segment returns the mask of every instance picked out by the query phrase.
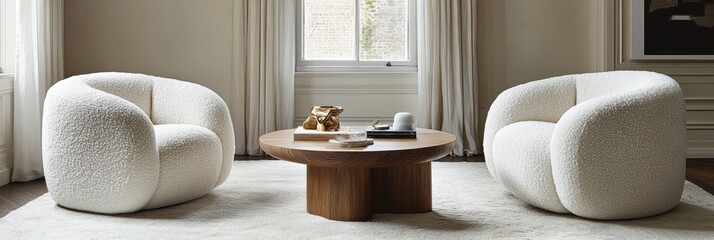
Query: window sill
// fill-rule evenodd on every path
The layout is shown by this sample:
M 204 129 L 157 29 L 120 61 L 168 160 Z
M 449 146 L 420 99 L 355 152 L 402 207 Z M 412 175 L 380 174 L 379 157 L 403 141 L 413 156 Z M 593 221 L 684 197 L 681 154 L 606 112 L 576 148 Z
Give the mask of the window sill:
M 303 72 L 318 72 L 341 73 L 417 73 L 417 66 L 398 66 L 386 67 L 382 66 L 376 67 L 371 66 L 359 67 L 349 66 L 351 67 L 343 66 L 345 67 L 339 66 L 299 66 L 294 70 L 298 73 Z
M 12 73 L 0 73 L 0 94 L 5 94 L 9 93 L 12 94 L 14 86 L 14 74 Z
M 14 73 L 0 73 L 0 79 L 13 79 L 14 77 Z
M 371 85 L 383 87 L 387 85 L 412 85 L 416 87 L 418 77 L 416 72 L 295 72 L 295 82 L 296 88 L 299 86 L 305 87 L 303 86 L 345 85 L 350 85 L 344 88 L 349 88 L 353 85 Z

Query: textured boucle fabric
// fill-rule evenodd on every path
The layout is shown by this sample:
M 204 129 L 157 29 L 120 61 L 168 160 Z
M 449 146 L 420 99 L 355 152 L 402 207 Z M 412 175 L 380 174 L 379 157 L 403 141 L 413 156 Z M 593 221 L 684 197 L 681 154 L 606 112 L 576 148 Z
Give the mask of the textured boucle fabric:
M 145 208 L 153 208 L 176 204 L 194 199 L 203 196 L 214 187 L 222 166 L 220 159 L 222 159 L 221 141 L 215 133 L 210 130 L 200 126 L 188 124 L 166 124 L 155 126 L 160 162 L 160 175 L 159 184 L 151 200 Z
M 222 144 L 222 162 L 220 174 L 214 185 L 217 186 L 224 182 L 230 172 L 235 153 L 235 140 L 234 133 L 229 111 L 227 106 L 220 96 L 209 89 L 193 83 L 178 81 L 171 79 L 155 77 L 154 79 L 151 120 L 156 124 L 170 124 L 174 123 L 198 125 L 206 128 L 214 132 L 218 137 Z M 176 97 L 166 97 L 168 96 L 178 96 Z
M 151 111 L 152 85 L 153 85 L 152 76 L 140 74 L 119 74 L 108 72 L 104 72 L 102 73 L 95 73 L 90 76 L 92 77 L 76 77 L 76 79 L 87 84 L 91 87 L 98 90 L 114 95 L 130 102 L 142 109 L 145 114 L 149 115 Z
M 575 83 L 572 79 L 572 76 L 562 76 L 526 83 L 512 88 L 505 91 L 498 96 L 492 104 L 486 119 L 484 134 L 484 154 L 488 168 L 492 176 L 499 180 L 498 173 L 493 170 L 492 150 L 493 140 L 498 130 L 510 124 L 522 121 L 534 121 L 557 122 L 560 117 L 564 113 L 575 104 Z
M 59 82 L 49 89 L 44 104 L 42 147 L 45 176 L 49 193 L 58 204 L 68 208 L 110 214 L 131 212 L 143 209 L 167 206 L 191 200 L 203 195 L 224 181 L 229 172 L 234 150 L 234 142 L 232 125 L 226 104 L 212 91 L 200 85 L 141 74 L 123 73 L 95 73 L 75 76 Z M 179 114 L 190 115 L 185 117 L 175 117 Z
M 516 196 L 530 204 L 546 210 L 562 213 L 570 213 L 560 202 L 553 180 L 550 158 L 550 141 L 555 123 L 532 121 L 521 121 L 509 125 L 499 130 L 494 139 L 493 152 L 493 165 L 496 169 L 503 185 Z
M 684 182 L 686 147 L 685 109 L 682 92 L 677 83 L 668 76 L 651 72 L 633 71 L 617 71 L 611 72 L 570 75 L 523 84 L 503 92 L 496 100 L 489 111 L 486 123 L 484 150 L 489 169 L 493 177 L 526 202 L 541 208 L 557 212 L 570 212 L 579 216 L 597 219 L 626 219 L 650 216 L 665 212 L 678 205 Z M 544 132 L 548 121 L 553 126 L 550 134 Z M 553 198 L 550 186 L 554 186 L 557 200 Z M 564 209 L 554 207 L 558 199 Z M 563 103 L 554 103 L 555 95 Z M 548 84 L 561 80 L 561 84 Z M 571 105 L 564 112 L 563 106 Z M 538 124 L 526 121 L 546 122 Z

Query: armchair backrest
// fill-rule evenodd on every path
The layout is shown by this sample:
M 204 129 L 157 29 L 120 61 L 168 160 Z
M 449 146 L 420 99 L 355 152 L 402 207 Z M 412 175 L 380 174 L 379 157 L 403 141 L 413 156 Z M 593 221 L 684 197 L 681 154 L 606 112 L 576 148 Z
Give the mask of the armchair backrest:
M 68 79 L 75 79 L 84 83 L 93 88 L 116 96 L 124 99 L 138 106 L 147 116 L 151 116 L 151 103 L 153 82 L 151 76 L 141 74 L 127 73 L 101 72 L 103 73 L 98 73 L 74 76 Z
M 575 75 L 576 80 L 576 103 L 579 104 L 591 99 L 607 95 L 637 91 L 647 88 L 652 88 L 663 87 L 667 85 L 677 84 L 670 77 L 660 74 L 652 72 L 636 71 L 615 71 L 611 72 L 592 73 Z

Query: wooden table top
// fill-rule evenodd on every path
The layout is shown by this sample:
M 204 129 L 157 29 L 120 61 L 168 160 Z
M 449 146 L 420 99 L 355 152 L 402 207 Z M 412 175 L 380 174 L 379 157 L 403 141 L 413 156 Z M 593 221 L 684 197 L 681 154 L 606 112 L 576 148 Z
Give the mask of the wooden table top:
M 374 139 L 374 144 L 364 147 L 343 147 L 327 141 L 294 141 L 292 135 L 295 129 L 287 129 L 264 134 L 259 140 L 261 148 L 270 155 L 279 159 L 310 165 L 325 167 L 366 167 L 371 168 L 394 167 L 431 161 L 449 154 L 454 147 L 455 135 L 435 130 L 417 128 L 417 139 L 388 139 L 382 138 Z

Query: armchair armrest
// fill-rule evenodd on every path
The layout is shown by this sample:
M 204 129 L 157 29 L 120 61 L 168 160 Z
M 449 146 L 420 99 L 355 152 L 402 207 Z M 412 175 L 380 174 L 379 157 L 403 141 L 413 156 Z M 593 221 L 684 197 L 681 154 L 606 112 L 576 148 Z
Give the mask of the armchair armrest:
M 521 121 L 534 121 L 557 122 L 561 115 L 575 104 L 575 79 L 571 76 L 561 76 L 538 81 L 531 82 L 519 85 L 502 92 L 491 105 L 487 116 L 484 133 L 484 153 L 488 169 L 490 173 L 496 180 L 500 180 L 494 166 L 492 151 L 494 137 L 500 129 L 510 124 Z
M 684 181 L 686 149 L 686 135 L 685 110 L 683 96 L 675 81 L 670 79 L 669 83 L 598 97 L 581 103 L 567 111 L 556 125 L 551 141 L 551 162 L 555 184 L 563 206 L 575 214 L 592 218 L 611 219 L 627 218 L 636 215 L 641 208 L 638 204 L 654 199 L 660 199 L 653 208 L 653 213 L 665 211 L 672 207 L 670 203 L 679 201 Z
M 137 106 L 119 97 L 94 89 L 81 82 L 68 80 L 57 83 L 47 93 L 44 106 L 42 130 L 42 141 L 43 163 L 48 189 L 55 201 L 66 207 L 104 213 L 113 213 L 132 212 L 143 208 L 153 195 L 159 180 L 159 157 L 152 123 L 147 115 Z

